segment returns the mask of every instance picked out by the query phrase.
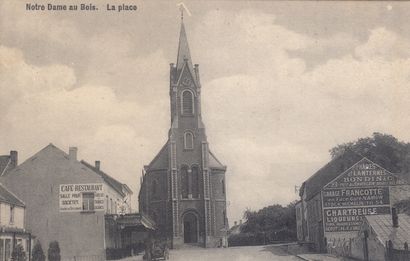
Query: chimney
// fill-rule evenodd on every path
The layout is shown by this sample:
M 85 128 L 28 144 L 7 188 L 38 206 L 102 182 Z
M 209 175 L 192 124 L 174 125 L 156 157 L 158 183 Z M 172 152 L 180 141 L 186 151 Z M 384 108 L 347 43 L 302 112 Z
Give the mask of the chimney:
M 78 151 L 77 147 L 69 147 L 69 159 L 72 160 L 77 160 L 77 149 Z
M 396 208 L 392 208 L 392 219 L 393 227 L 395 228 L 399 227 L 399 222 L 398 217 L 397 210 Z
M 234 221 L 234 226 L 237 226 L 237 221 Z
M 15 168 L 18 164 L 18 152 L 16 151 L 10 151 L 10 162 L 11 160 L 10 165 L 11 163 L 10 167 L 12 168 Z
M 242 218 L 240 221 L 240 225 L 242 225 Z
M 100 170 L 100 161 L 95 161 L 95 168 L 98 170 Z

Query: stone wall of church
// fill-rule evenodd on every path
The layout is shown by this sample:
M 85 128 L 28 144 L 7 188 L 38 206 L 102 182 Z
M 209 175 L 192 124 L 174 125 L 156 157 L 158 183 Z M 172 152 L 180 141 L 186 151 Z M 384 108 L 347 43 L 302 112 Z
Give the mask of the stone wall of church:
M 213 207 L 212 211 L 213 217 L 213 229 L 212 227 L 214 238 L 214 246 L 219 246 L 221 243 L 221 238 L 226 235 L 226 229 L 228 225 L 228 221 L 226 217 L 226 198 L 225 175 L 225 171 L 213 169 L 211 173 L 211 179 L 212 203 Z

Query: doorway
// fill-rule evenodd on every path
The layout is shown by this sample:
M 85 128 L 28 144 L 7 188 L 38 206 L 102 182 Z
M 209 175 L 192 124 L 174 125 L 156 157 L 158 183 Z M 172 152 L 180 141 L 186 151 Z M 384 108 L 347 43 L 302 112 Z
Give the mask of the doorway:
M 183 219 L 184 231 L 184 243 L 197 243 L 198 241 L 198 222 L 197 218 L 194 214 L 190 213 L 186 213 L 188 214 L 185 214 Z

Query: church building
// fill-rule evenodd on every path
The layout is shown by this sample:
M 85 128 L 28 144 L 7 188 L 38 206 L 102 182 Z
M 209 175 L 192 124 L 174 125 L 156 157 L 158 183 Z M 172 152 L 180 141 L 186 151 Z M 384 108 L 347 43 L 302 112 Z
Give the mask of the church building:
M 171 125 L 166 143 L 149 165 L 144 166 L 139 195 L 139 210 L 152 218 L 157 226 L 158 236 L 168 240 L 174 249 L 186 244 L 196 245 L 204 247 L 213 247 L 226 246 L 226 237 L 228 225 L 226 213 L 226 181 L 225 176 L 226 166 L 221 163 L 210 150 L 201 116 L 201 88 L 198 65 L 192 63 L 185 28 L 182 20 L 181 26 L 177 59 L 177 64 L 170 63 L 170 84 L 169 89 L 170 99 Z

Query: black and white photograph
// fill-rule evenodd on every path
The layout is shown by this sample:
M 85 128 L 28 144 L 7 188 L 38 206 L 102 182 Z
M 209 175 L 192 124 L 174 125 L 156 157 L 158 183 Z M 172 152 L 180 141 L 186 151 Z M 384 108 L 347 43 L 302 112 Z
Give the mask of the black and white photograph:
M 0 0 L 0 261 L 140 261 L 144 260 L 281 261 L 410 261 L 410 1 L 301 1 L 211 0 Z

